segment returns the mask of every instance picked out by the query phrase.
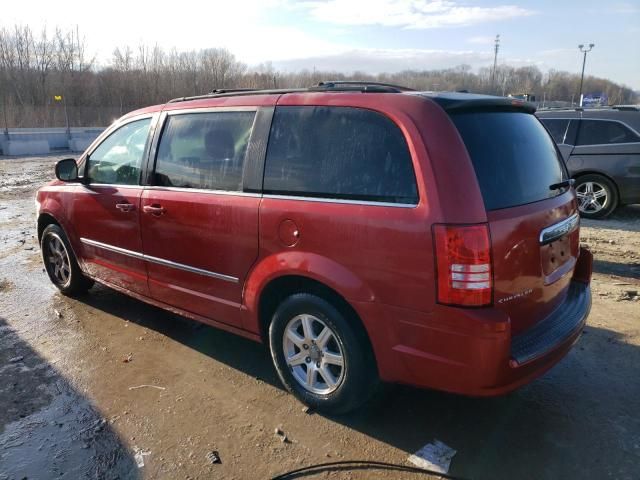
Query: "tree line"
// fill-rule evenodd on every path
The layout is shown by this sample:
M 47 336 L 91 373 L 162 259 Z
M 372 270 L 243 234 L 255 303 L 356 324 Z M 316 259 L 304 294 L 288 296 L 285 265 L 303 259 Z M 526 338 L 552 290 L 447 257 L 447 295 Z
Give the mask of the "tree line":
M 474 72 L 468 64 L 446 69 L 422 70 L 407 70 L 396 73 L 369 74 L 357 71 L 349 74 L 333 71 L 302 70 L 295 72 L 278 71 L 269 63 L 249 68 L 225 48 L 209 48 L 188 51 L 166 50 L 158 46 L 141 45 L 136 48 L 126 46 L 115 48 L 108 66 L 100 66 L 89 52 L 86 40 L 77 28 L 34 31 L 26 25 L 0 29 L 0 98 L 3 114 L 0 118 L 3 127 L 40 127 L 63 126 L 65 105 L 71 126 L 104 126 L 128 111 L 145 106 L 164 102 L 171 98 L 207 93 L 216 88 L 289 88 L 311 86 L 326 80 L 365 80 L 398 84 L 421 90 L 466 90 L 472 92 L 504 95 L 525 93 L 535 95 L 540 103 L 563 105 L 577 103 L 580 78 L 579 73 L 551 70 L 543 72 L 536 66 L 515 67 L 500 64 L 494 74 L 492 67 L 484 67 Z M 607 79 L 586 76 L 583 92 L 605 93 L 611 104 L 633 103 L 637 100 L 633 90 Z

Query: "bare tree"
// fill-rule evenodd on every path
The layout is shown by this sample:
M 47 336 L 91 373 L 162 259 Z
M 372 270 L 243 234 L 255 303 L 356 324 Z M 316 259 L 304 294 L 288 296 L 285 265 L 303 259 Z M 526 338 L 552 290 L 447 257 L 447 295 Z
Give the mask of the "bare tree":
M 51 106 L 52 96 L 63 94 L 73 125 L 98 125 L 107 123 L 128 111 L 151 104 L 164 102 L 173 97 L 195 95 L 209 92 L 216 88 L 286 88 L 310 86 L 324 80 L 348 80 L 353 79 L 394 83 L 421 90 L 465 90 L 481 93 L 495 93 L 495 87 L 491 80 L 492 68 L 488 66 L 474 71 L 468 64 L 446 69 L 409 70 L 393 73 L 370 74 L 363 72 L 349 73 L 318 70 L 314 68 L 291 72 L 278 71 L 268 62 L 250 69 L 225 48 L 211 48 L 189 51 L 165 50 L 158 45 L 120 46 L 114 50 L 109 64 L 98 68 L 78 27 L 71 29 L 56 28 L 51 36 L 45 28 L 35 36 L 28 26 L 17 25 L 12 28 L 0 29 L 0 86 L 4 112 L 11 126 L 58 125 L 64 121 L 61 108 Z M 535 66 L 520 66 L 498 65 L 495 75 L 500 94 L 528 93 L 546 101 L 564 105 L 576 98 L 579 87 L 579 74 L 553 70 L 543 73 Z M 608 95 L 610 102 L 629 103 L 636 101 L 635 93 L 629 88 L 605 79 L 588 76 L 584 82 L 584 91 Z

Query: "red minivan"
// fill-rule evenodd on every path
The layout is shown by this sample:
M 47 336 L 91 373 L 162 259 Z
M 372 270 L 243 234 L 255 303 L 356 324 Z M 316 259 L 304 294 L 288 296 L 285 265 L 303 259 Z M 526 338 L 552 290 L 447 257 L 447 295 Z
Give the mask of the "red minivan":
M 501 395 L 531 381 L 559 362 L 579 337 L 591 307 L 590 281 L 593 256 L 579 245 L 579 219 L 574 189 L 555 145 L 528 103 L 505 98 L 462 93 L 419 92 L 384 84 L 331 82 L 307 89 L 264 91 L 218 91 L 198 97 L 182 98 L 127 114 L 104 132 L 78 160 L 61 160 L 56 166 L 57 179 L 37 192 L 38 230 L 44 264 L 53 283 L 65 294 L 83 293 L 96 281 L 146 302 L 269 345 L 274 364 L 285 387 L 308 405 L 328 412 L 347 412 L 370 397 L 379 381 L 395 382 L 475 396 Z

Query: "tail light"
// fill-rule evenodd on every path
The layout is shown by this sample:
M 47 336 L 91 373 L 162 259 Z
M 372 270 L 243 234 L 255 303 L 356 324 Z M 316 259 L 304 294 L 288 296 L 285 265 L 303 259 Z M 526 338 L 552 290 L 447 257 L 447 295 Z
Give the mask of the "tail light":
M 487 224 L 479 225 L 434 225 L 434 237 L 437 271 L 437 297 L 439 303 L 462 306 L 480 306 L 491 305 L 493 286 L 489 231 Z

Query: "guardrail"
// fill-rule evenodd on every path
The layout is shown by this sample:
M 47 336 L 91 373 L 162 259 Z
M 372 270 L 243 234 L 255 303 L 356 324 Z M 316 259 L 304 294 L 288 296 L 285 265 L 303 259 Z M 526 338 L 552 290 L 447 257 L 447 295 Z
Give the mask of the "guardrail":
M 5 130 L 0 130 L 0 150 L 3 155 L 37 155 L 46 154 L 58 151 L 68 151 L 79 152 L 84 151 L 105 128 L 97 127 L 73 127 L 68 132 L 66 128 L 17 128 Z

